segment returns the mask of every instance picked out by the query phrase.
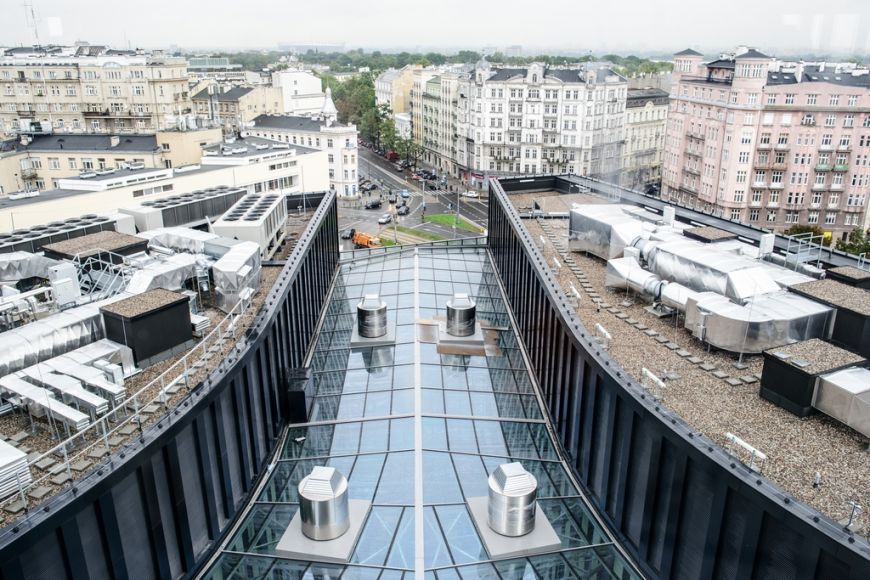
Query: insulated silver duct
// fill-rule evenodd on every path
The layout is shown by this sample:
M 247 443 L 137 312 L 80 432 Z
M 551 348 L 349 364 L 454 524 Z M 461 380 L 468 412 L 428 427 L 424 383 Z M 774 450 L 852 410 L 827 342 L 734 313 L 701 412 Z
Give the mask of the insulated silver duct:
M 473 300 L 465 293 L 456 293 L 452 300 L 448 300 L 446 308 L 447 312 L 446 330 L 448 334 L 455 336 L 462 337 L 473 335 L 475 331 L 476 311 L 476 306 Z
M 320 541 L 338 538 L 348 530 L 350 524 L 348 502 L 348 482 L 344 475 L 334 468 L 318 466 L 312 469 L 311 473 L 300 481 L 298 488 L 300 506 L 301 530 L 309 538 Z
M 490 476 L 488 480 L 488 525 L 493 531 L 504 536 L 517 537 L 530 533 L 534 528 L 536 513 L 537 482 L 535 477 L 524 469 L 521 463 L 515 462 L 498 466 Z
M 387 307 L 386 303 L 379 299 L 378 294 L 368 294 L 358 303 L 357 310 L 357 319 L 359 336 L 367 338 L 377 338 L 386 335 L 387 331 Z
M 814 407 L 870 438 L 870 370 L 858 367 L 852 367 L 819 377 Z

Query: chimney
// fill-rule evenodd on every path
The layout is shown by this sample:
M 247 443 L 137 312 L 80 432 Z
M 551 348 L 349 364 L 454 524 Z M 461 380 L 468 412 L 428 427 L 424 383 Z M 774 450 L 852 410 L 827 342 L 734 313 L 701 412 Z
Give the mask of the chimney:
M 488 501 L 488 525 L 493 531 L 504 536 L 513 537 L 523 536 L 533 531 L 535 525 L 537 484 L 536 478 L 524 469 L 520 462 L 499 465 L 488 479 L 489 494 Z
M 377 338 L 386 335 L 387 331 L 387 307 L 386 303 L 379 299 L 378 294 L 367 294 L 358 304 L 357 308 L 358 322 L 358 332 L 361 337 L 370 338 Z
M 110 144 L 109 142 L 110 148 L 112 148 L 117 147 L 120 143 L 120 137 L 116 135 L 112 135 L 111 137 L 110 135 Z
M 466 293 L 456 293 L 452 300 L 448 301 L 446 308 L 447 314 L 446 330 L 448 334 L 459 337 L 472 336 L 475 331 L 475 324 L 476 306 Z
M 347 478 L 335 468 L 318 466 L 312 469 L 311 473 L 300 481 L 298 487 L 302 532 L 309 538 L 320 541 L 338 538 L 348 530 L 350 523 Z

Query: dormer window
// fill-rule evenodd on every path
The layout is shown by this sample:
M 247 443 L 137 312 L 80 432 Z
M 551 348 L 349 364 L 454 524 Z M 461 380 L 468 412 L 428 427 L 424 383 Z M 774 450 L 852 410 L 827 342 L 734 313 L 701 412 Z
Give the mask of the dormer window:
M 535 83 L 537 82 L 537 74 L 533 74 L 532 77 L 532 82 Z

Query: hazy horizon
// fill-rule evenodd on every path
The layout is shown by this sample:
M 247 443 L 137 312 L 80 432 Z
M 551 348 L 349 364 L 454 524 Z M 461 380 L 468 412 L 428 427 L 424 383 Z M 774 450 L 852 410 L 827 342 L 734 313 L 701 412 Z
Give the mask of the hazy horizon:
M 153 0 L 144 11 L 142 3 L 102 0 L 32 0 L 40 43 L 68 44 L 81 41 L 118 47 L 165 48 L 176 47 L 188 50 L 277 49 L 279 45 L 341 45 L 341 49 L 451 51 L 521 46 L 523 54 L 543 53 L 584 54 L 628 53 L 666 55 L 688 47 L 710 54 L 749 44 L 771 54 L 870 55 L 870 3 L 865 0 L 839 0 L 826 3 L 824 12 L 811 0 L 794 0 L 781 12 L 779 3 L 762 3 L 739 0 L 726 4 L 693 5 L 667 0 L 654 3 L 631 0 L 609 11 L 587 2 L 549 1 L 533 10 L 519 0 L 485 1 L 473 4 L 456 0 L 424 0 L 413 4 L 413 16 L 406 1 L 386 0 L 369 6 L 347 0 L 333 0 L 327 13 L 320 3 L 282 3 L 266 0 L 253 0 L 243 3 L 213 0 L 207 4 Z M 6 27 L 0 35 L 0 46 L 32 45 L 36 39 L 28 9 L 21 3 L 4 10 L 8 22 L 21 22 L 20 27 Z

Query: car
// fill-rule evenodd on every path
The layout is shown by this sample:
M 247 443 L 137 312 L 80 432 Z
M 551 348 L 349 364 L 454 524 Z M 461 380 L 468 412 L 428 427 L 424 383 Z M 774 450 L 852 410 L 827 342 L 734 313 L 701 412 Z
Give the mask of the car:
M 392 204 L 396 203 L 397 199 L 395 193 L 391 193 L 388 198 L 389 203 Z
M 390 214 L 383 214 L 378 220 L 378 224 L 382 224 L 380 225 L 387 224 L 391 222 L 392 222 L 392 218 Z
M 403 205 L 398 208 L 397 213 L 399 215 L 405 215 L 409 214 L 410 210 L 409 206 L 405 205 Z
M 409 190 L 407 189 L 402 189 L 401 192 L 401 196 L 403 199 L 407 199 L 411 197 L 411 194 Z
M 480 196 L 477 192 L 469 190 L 464 192 L 460 194 L 462 197 L 471 198 L 477 198 Z
M 375 199 L 377 200 L 372 200 L 366 203 L 364 207 L 366 208 L 364 209 L 377 209 L 381 208 L 382 204 L 381 200 L 379 199 Z
M 348 228 L 344 230 L 343 230 L 341 234 L 341 238 L 346 240 L 351 239 L 352 239 L 356 232 L 357 231 L 353 228 Z
M 404 171 L 404 167 L 402 164 L 398 163 L 394 164 L 394 166 L 397 172 L 402 172 Z

